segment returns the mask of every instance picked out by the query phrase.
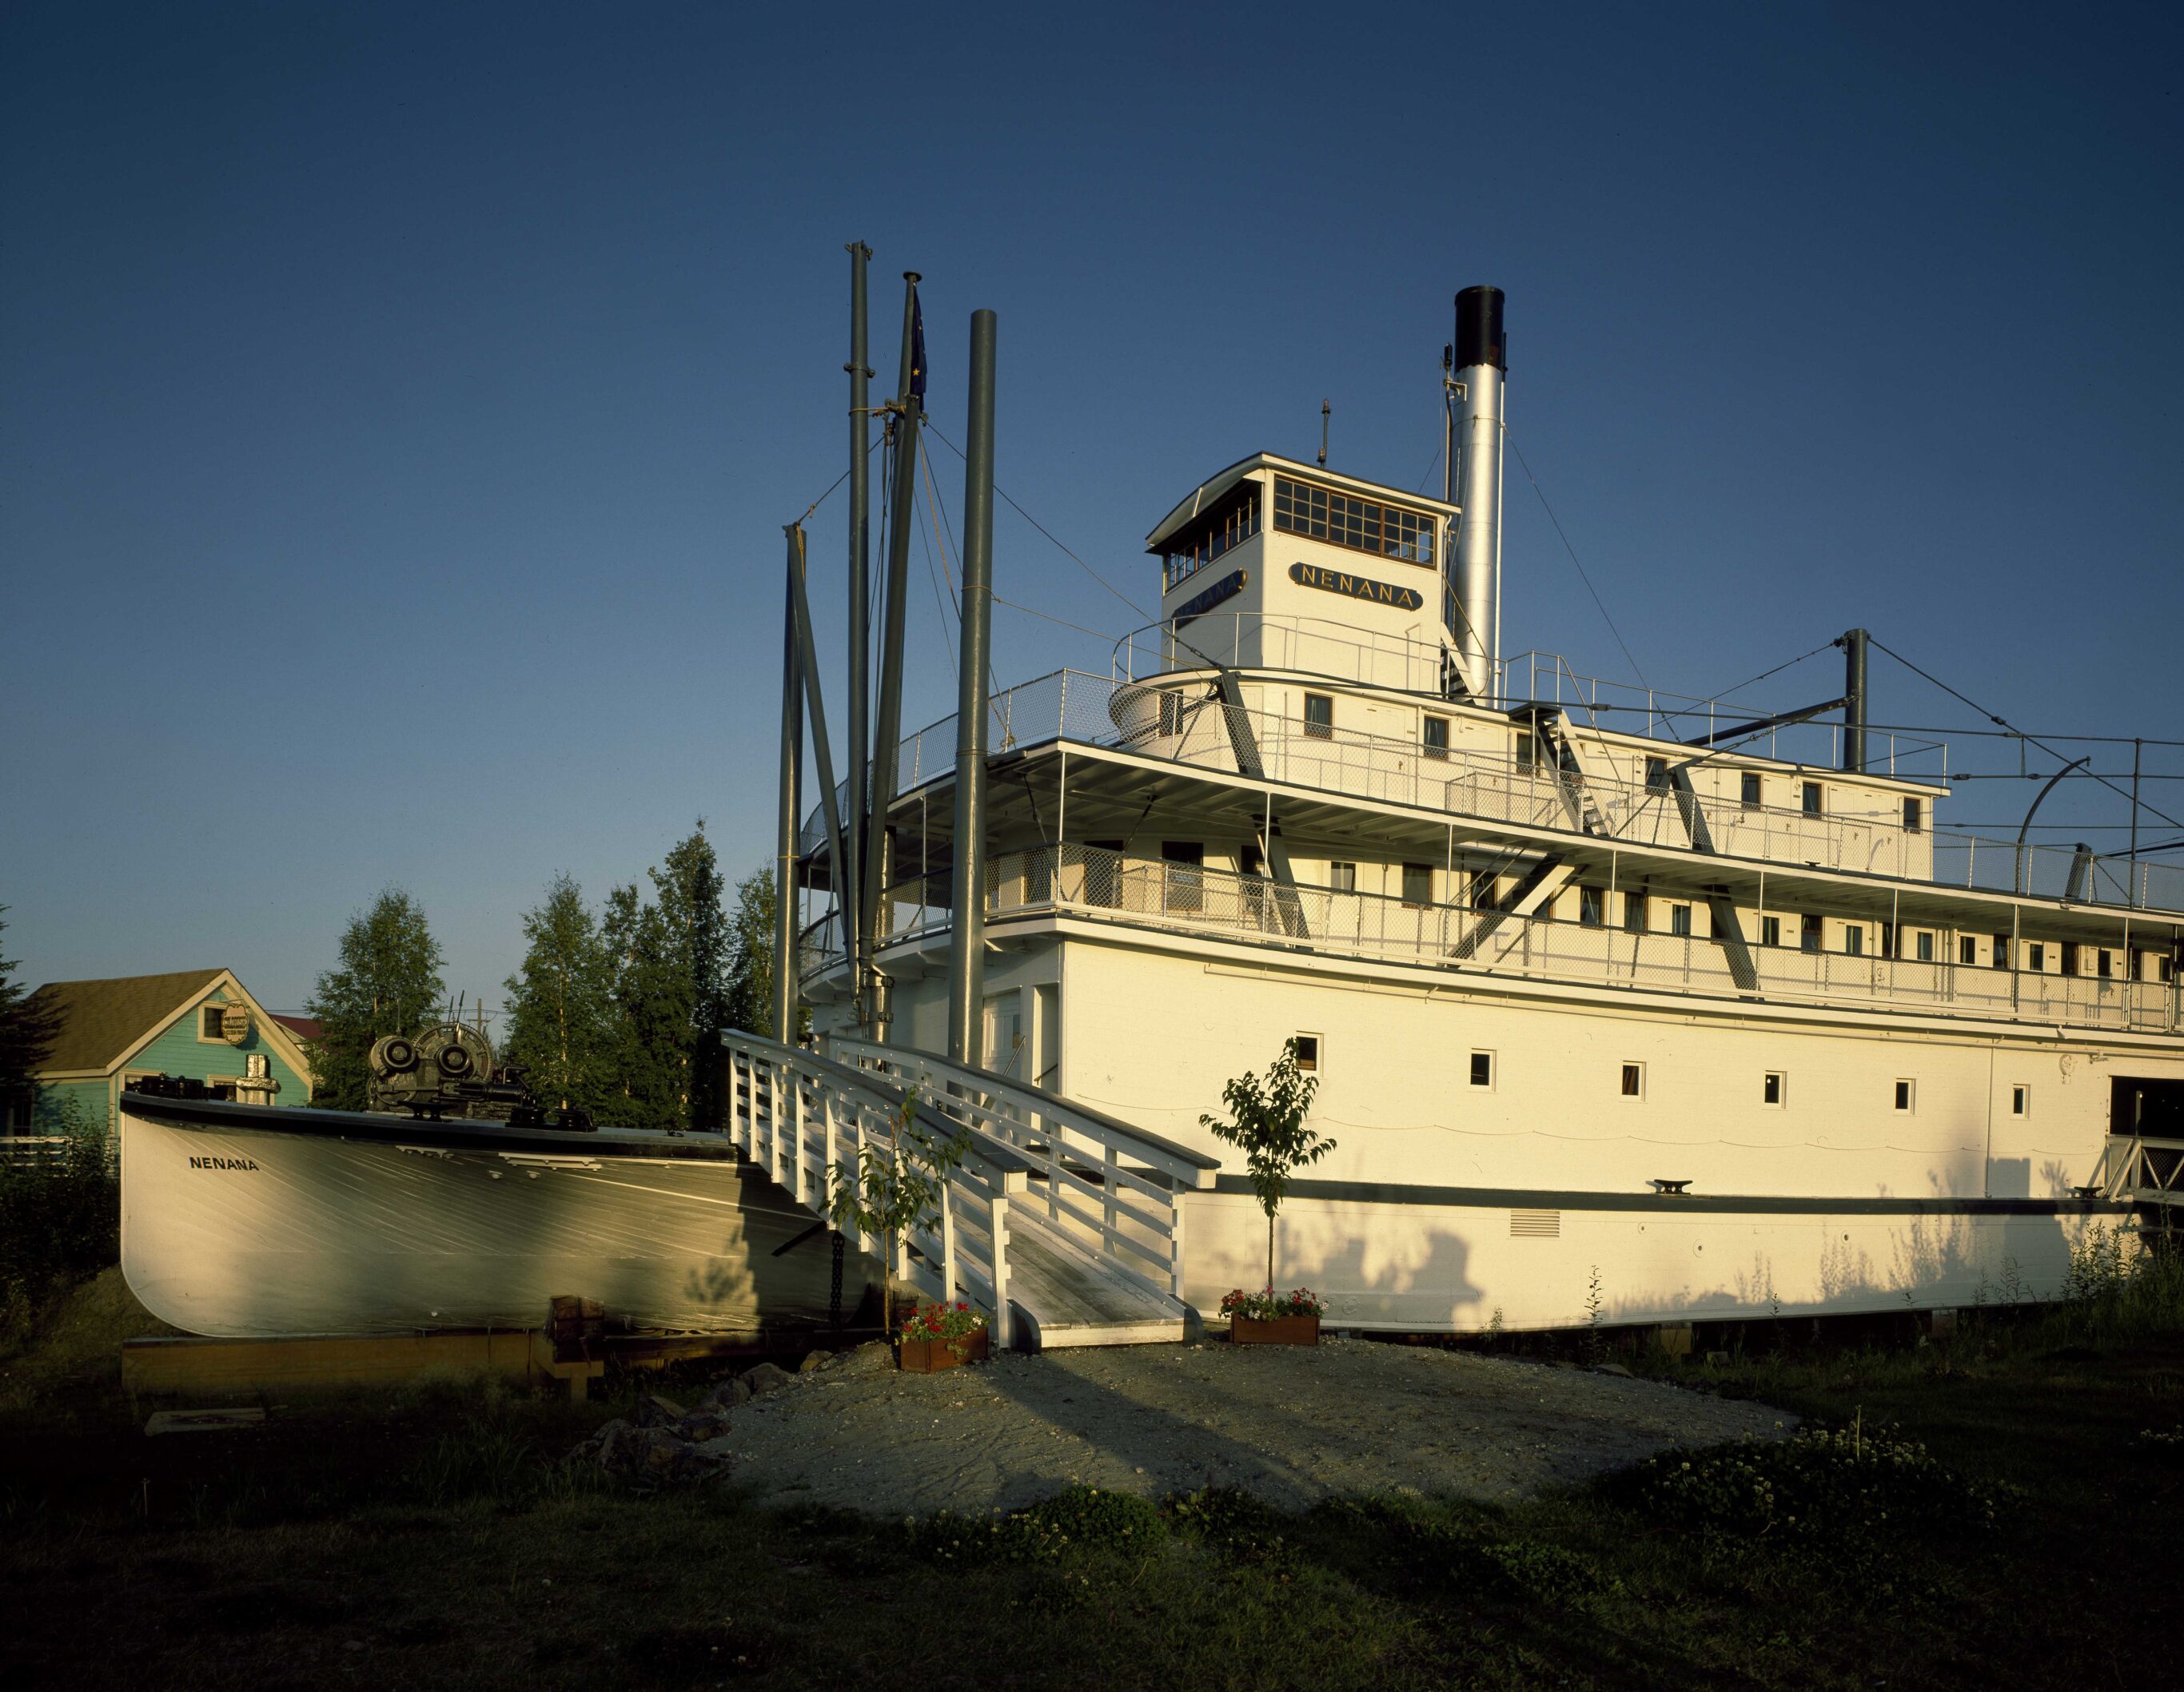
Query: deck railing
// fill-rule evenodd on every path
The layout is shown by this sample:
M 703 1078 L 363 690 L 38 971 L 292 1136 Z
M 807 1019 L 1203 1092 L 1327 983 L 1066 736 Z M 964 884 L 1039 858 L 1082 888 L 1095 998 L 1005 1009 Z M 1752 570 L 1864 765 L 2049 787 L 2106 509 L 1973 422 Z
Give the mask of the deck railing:
M 1063 671 L 994 695 L 988 733 L 994 753 L 1065 741 L 1123 750 L 1182 766 L 1235 773 L 1240 737 L 1255 745 L 1267 779 L 1291 786 L 1535 828 L 1579 831 L 1567 784 L 1554 770 L 1457 746 L 1444 755 L 1411 742 L 1220 704 L 1203 682 L 1169 687 Z M 2125 908 L 2184 911 L 2184 865 L 2095 855 L 1907 826 L 1900 810 L 1823 814 L 1757 805 L 1703 790 L 1712 771 L 1702 765 L 1689 811 L 1675 793 L 1632 765 L 1641 754 L 1588 750 L 1581 782 L 1599 809 L 1608 841 L 1689 849 L 1693 821 L 1702 825 L 1715 855 L 1763 864 L 1841 870 L 1930 885 L 2027 894 Z M 952 715 L 901 742 L 896 791 L 905 794 L 953 773 L 955 732 Z M 801 850 L 816 854 L 826 842 L 823 811 L 815 809 L 801 832 Z M 1225 714 L 1234 710 L 1247 736 L 1232 735 Z M 1815 771 L 1838 804 L 1844 791 Z
M 900 1087 L 916 1087 L 922 1100 L 961 1124 L 1010 1146 L 1031 1162 L 1034 1188 L 1024 1201 L 1119 1271 L 1155 1292 L 1182 1298 L 1185 1232 L 1183 1194 L 1212 1187 L 1221 1160 L 1021 1082 L 903 1048 L 838 1038 L 832 1046 L 844 1061 Z
M 2173 1032 L 2180 1028 L 2180 983 L 2092 974 L 2065 976 L 1953 963 L 1956 934 L 1940 930 L 1935 961 L 1750 943 L 1755 982 L 1740 986 L 1720 943 L 1708 936 L 1627 928 L 1308 886 L 1284 889 L 1266 877 L 1126 856 L 1101 849 L 1067 844 L 999 855 L 990 863 L 987 882 L 989 921 L 1048 911 L 1319 953 L 1566 982 L 2144 1032 Z M 950 915 L 944 906 L 911 907 L 899 897 L 894 908 L 918 910 L 917 933 L 945 928 Z M 815 943 L 806 952 L 807 973 L 839 960 L 838 933 L 831 949 Z M 1691 921 L 1708 920 L 1702 903 L 1693 903 Z

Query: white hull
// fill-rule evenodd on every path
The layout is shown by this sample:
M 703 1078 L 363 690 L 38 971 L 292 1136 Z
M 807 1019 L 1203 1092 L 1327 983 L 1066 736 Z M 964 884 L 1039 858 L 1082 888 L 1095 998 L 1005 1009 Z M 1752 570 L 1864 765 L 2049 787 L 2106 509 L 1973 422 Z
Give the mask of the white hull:
M 499 1124 L 446 1123 L 124 1097 L 121 1122 L 123 1272 L 135 1295 L 159 1318 L 189 1333 L 222 1338 L 541 1327 L 555 1294 L 599 1299 L 611 1316 L 645 1328 L 695 1333 L 749 1331 L 766 1322 L 828 1319 L 832 1255 L 824 1231 L 804 1238 L 814 1219 L 782 1193 L 726 1157 L 718 1141 L 608 1131 L 597 1135 L 515 1132 Z M 844 1307 L 854 1311 L 872 1266 L 853 1253 L 844 1265 Z

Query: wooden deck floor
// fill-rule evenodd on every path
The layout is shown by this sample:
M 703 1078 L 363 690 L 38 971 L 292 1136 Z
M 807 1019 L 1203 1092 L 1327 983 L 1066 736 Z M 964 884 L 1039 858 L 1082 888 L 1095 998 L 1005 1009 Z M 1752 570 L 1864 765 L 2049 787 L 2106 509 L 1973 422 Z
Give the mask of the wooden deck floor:
M 1008 1243 L 1011 1300 L 1034 1349 L 1184 1341 L 1198 1328 L 1197 1315 L 1178 1300 L 1155 1292 L 1095 1258 L 1043 1217 L 1022 1211 L 1011 1218 Z

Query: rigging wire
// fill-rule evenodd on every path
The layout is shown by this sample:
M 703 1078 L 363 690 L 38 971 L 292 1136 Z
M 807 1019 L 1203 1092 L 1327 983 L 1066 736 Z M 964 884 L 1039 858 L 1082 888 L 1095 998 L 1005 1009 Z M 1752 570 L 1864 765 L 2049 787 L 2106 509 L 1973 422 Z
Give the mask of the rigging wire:
M 1869 636 L 1870 644 L 1960 702 L 1985 716 L 2001 729 L 2059 760 L 2062 754 L 2041 740 L 2014 727 L 2000 716 Z M 2164 812 L 2104 777 L 2088 774 L 2088 777 L 2130 800 L 2135 808 L 2145 810 L 2173 827 L 2184 827 L 2184 822 Z
M 1652 684 L 1648 682 L 1584 567 L 1538 481 L 1529 467 L 1514 438 L 1504 429 L 1504 437 L 1525 473 L 1578 572 L 1640 683 L 1651 690 Z

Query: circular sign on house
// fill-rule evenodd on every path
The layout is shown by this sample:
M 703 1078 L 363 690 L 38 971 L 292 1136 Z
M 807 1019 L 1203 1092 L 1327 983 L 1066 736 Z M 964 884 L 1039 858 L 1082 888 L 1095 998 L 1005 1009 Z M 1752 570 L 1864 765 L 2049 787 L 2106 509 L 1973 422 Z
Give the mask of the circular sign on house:
M 221 1038 L 231 1046 L 240 1047 L 248 1041 L 251 1030 L 251 1021 L 248 1008 L 237 1004 L 228 1004 L 222 1010 L 220 1024 Z

